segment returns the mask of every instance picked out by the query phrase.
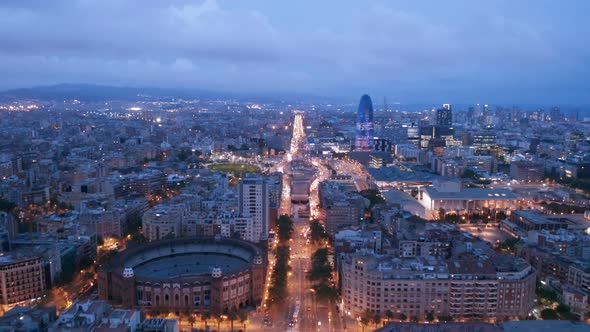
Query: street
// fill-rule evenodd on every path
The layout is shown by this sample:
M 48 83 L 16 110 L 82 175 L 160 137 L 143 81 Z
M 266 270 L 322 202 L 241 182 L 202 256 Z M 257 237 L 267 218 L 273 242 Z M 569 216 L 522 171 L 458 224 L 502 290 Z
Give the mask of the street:
M 309 219 L 317 218 L 322 219 L 319 210 L 319 195 L 318 191 L 319 183 L 331 177 L 331 170 L 325 165 L 323 160 L 304 155 L 307 150 L 303 128 L 302 115 L 296 113 L 291 144 L 291 150 L 280 163 L 275 166 L 276 170 L 283 172 L 283 185 L 280 208 L 280 214 L 286 214 L 293 217 L 293 235 L 289 244 L 291 248 L 290 257 L 290 264 L 291 270 L 288 277 L 288 292 L 289 296 L 282 308 L 271 308 L 269 315 L 272 326 L 263 326 L 262 331 L 340 331 L 344 330 L 334 304 L 327 305 L 318 302 L 313 291 L 311 282 L 307 279 L 306 274 L 311 265 L 311 256 L 316 248 L 311 245 L 306 235 Z M 305 205 L 291 203 L 291 185 L 288 173 L 289 165 L 292 161 L 299 159 L 306 160 L 317 169 L 315 177 L 311 182 L 309 202 L 310 218 L 299 217 L 297 211 L 306 207 Z M 262 313 L 257 315 L 252 321 L 263 322 Z

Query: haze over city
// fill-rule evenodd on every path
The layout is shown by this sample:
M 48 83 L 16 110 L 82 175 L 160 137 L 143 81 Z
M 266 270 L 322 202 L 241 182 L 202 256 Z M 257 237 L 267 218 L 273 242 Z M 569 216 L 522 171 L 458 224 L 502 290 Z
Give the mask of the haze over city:
M 588 19 L 588 1 L 397 1 L 79 0 L 25 0 L 0 2 L 0 121 L 0 332 L 366 332 L 590 332 L 590 119 Z

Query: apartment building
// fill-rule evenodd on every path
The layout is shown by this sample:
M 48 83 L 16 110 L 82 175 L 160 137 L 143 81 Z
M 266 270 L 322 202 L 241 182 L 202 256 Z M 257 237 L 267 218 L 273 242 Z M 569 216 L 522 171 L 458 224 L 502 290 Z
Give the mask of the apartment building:
M 342 295 L 345 313 L 356 318 L 366 310 L 382 314 L 389 310 L 395 313 L 423 319 L 430 313 L 436 316 L 449 316 L 459 320 L 478 320 L 493 321 L 499 318 L 524 317 L 534 305 L 535 271 L 524 259 L 500 256 L 489 258 L 467 254 L 448 260 L 437 258 L 430 256 L 404 259 L 365 253 L 352 253 L 344 256 L 341 262 Z
M 12 305 L 33 299 L 41 297 L 45 289 L 44 274 L 41 258 L 37 257 L 28 257 L 0 256 L 0 300 L 2 305 Z

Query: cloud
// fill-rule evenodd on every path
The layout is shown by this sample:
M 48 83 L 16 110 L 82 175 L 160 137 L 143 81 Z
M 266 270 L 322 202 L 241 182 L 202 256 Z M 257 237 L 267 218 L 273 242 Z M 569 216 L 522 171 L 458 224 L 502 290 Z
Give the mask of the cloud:
M 318 4 L 311 0 L 279 5 L 263 1 L 207 0 L 203 1 L 183 0 L 77 0 L 20 0 L 0 3 L 0 31 L 9 32 L 0 34 L 0 71 L 5 74 L 0 86 L 5 87 L 74 81 L 95 83 L 194 87 L 228 90 L 314 92 L 340 95 L 362 91 L 391 92 L 400 97 L 446 94 L 452 98 L 469 98 L 469 91 L 480 90 L 470 96 L 486 94 L 510 96 L 516 89 L 503 89 L 508 78 L 515 86 L 534 88 L 540 79 L 568 80 L 570 86 L 587 83 L 589 47 L 571 33 L 583 33 L 568 16 L 575 15 L 575 9 L 564 6 L 560 14 L 549 2 L 516 3 L 500 1 L 483 5 L 467 1 L 433 2 L 428 6 L 407 2 L 368 1 L 360 3 L 344 0 Z M 542 89 L 559 91 L 559 84 L 544 84 Z M 548 25 L 547 18 L 553 19 L 553 25 Z
M 256 11 L 236 12 L 221 9 L 214 0 L 208 0 L 198 4 L 169 4 L 161 7 L 144 5 L 142 1 L 125 1 L 106 0 L 102 1 L 80 1 L 72 2 L 71 6 L 41 8 L 0 8 L 0 15 L 7 18 L 0 21 L 0 29 L 14 33 L 3 35 L 2 40 L 6 47 L 2 47 L 2 52 L 19 55 L 35 53 L 42 54 L 49 54 L 62 57 L 79 56 L 103 58 L 152 58 L 165 60 L 176 57 L 209 58 L 237 61 L 257 61 L 272 57 L 271 47 L 275 33 L 262 14 Z

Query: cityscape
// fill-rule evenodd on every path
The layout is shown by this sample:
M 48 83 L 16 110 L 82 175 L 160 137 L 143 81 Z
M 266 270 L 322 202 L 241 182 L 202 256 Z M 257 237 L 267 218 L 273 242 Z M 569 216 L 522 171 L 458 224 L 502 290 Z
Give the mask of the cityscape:
M 490 5 L 485 14 L 502 13 L 501 28 L 488 30 L 484 21 L 472 33 L 500 33 L 490 40 L 507 50 L 474 53 L 486 67 L 477 69 L 470 57 L 462 63 L 473 72 L 459 72 L 450 80 L 442 70 L 456 66 L 444 59 L 432 60 L 422 52 L 452 37 L 463 36 L 467 52 L 471 38 L 464 25 L 477 18 L 478 9 L 457 0 L 445 8 L 432 4 L 437 16 L 460 8 L 474 16 L 438 26 L 426 22 L 431 12 L 413 4 L 370 2 L 364 12 L 348 1 L 333 3 L 321 21 L 332 29 L 293 28 L 291 14 L 307 12 L 294 4 L 242 3 L 231 1 L 174 1 L 170 5 L 127 1 L 0 4 L 0 12 L 9 19 L 0 25 L 16 35 L 0 38 L 7 48 L 0 56 L 0 164 L 0 332 L 235 332 L 240 331 L 413 332 L 590 331 L 590 102 L 588 98 L 587 63 L 577 63 L 573 55 L 535 57 L 508 49 L 507 39 L 532 48 L 541 40 L 569 45 L 571 53 L 589 51 L 566 44 L 575 26 L 569 18 L 580 17 L 572 4 L 543 4 L 517 25 L 506 12 L 522 13 L 524 4 Z M 397 20 L 400 24 L 375 23 L 365 58 L 357 54 L 336 56 L 343 40 L 353 44 L 365 29 L 342 36 L 339 15 L 363 23 L 367 16 Z M 288 31 L 305 35 L 299 46 L 316 45 L 317 56 L 290 48 L 268 53 L 265 44 L 280 37 L 295 43 Z M 395 44 L 399 58 L 379 58 L 379 28 L 383 33 L 410 34 Z M 525 23 L 552 13 L 562 25 L 550 32 Z M 92 33 L 100 14 L 114 15 L 105 35 Z M 388 63 L 407 57 L 395 83 L 381 74 L 398 68 Z M 63 17 L 69 17 L 81 30 L 62 35 Z M 564 67 L 555 77 L 549 68 L 571 58 L 572 71 Z M 463 74 L 489 76 L 487 83 L 463 79 Z M 191 31 L 198 46 L 179 46 Z M 529 70 L 545 75 L 549 83 L 539 84 Z M 510 81 L 513 60 L 523 69 Z M 318 12 L 302 16 L 315 25 Z M 320 12 L 326 5 L 303 2 Z M 39 22 L 37 27 L 24 27 L 20 21 Z M 276 71 L 276 67 L 291 61 L 293 66 Z M 452 45 L 440 49 L 455 56 Z M 495 70 L 506 76 L 496 82 Z

